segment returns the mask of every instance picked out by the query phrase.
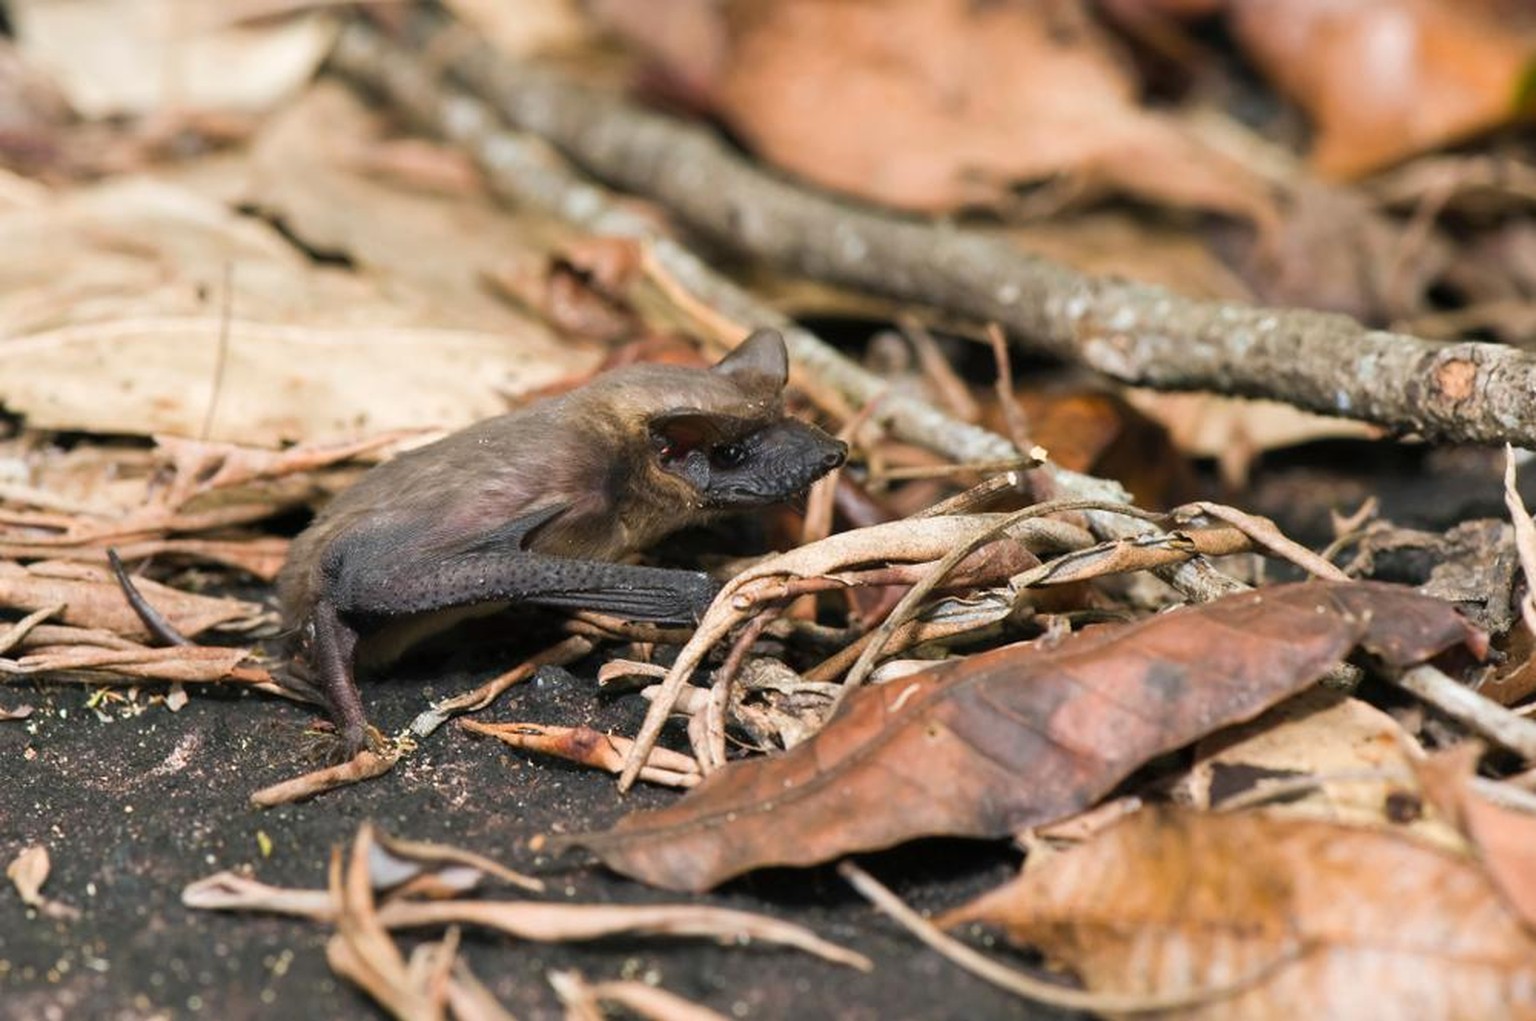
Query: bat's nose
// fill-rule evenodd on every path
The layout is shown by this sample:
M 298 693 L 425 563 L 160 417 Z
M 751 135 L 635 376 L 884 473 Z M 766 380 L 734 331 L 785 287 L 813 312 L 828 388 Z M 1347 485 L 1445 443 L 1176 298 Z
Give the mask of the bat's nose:
M 841 441 L 833 440 L 821 459 L 821 466 L 824 471 L 829 471 L 840 466 L 845 462 L 848 450 L 847 444 Z

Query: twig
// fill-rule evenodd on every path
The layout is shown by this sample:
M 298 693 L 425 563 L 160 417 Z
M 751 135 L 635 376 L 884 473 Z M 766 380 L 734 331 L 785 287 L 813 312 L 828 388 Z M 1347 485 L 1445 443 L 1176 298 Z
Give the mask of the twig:
M 0 655 L 4 655 L 21 644 L 33 630 L 55 615 L 63 612 L 66 607 L 65 603 L 57 603 L 35 610 L 16 622 L 8 625 L 0 634 Z
M 936 563 L 927 574 L 904 595 L 875 632 L 856 660 L 835 700 L 828 717 L 834 716 L 852 690 L 862 684 L 874 667 L 876 661 L 897 629 L 915 616 L 920 603 L 966 558 L 982 546 L 1005 534 L 1011 528 L 1028 519 L 1056 513 L 1090 509 L 1119 511 L 1119 507 L 1107 508 L 1102 504 L 1085 501 L 1055 501 L 1033 505 L 1013 514 L 955 547 Z M 1134 508 L 1125 508 L 1126 513 L 1144 517 L 1146 512 Z
M 510 122 L 549 141 L 598 179 L 661 204 L 680 222 L 716 243 L 805 275 L 1003 325 L 1015 343 L 1087 366 L 1125 383 L 1171 390 L 1202 390 L 1271 398 L 1321 413 L 1349 417 L 1440 440 L 1536 446 L 1536 356 L 1516 348 L 1486 343 L 1437 344 L 1409 335 L 1368 329 L 1347 316 L 1300 309 L 1278 309 L 1187 299 L 1162 288 L 1113 278 L 1087 276 L 982 233 L 915 221 L 844 203 L 759 169 L 721 141 L 715 133 L 504 57 L 486 45 L 465 45 L 456 48 L 451 72 L 475 93 L 490 100 Z
M 188 646 L 194 644 L 187 638 L 157 609 L 140 592 L 127 572 L 115 548 L 107 547 L 106 552 L 107 560 L 128 604 L 152 636 L 167 646 Z
M 1430 665 L 1419 665 L 1389 680 L 1485 738 L 1520 755 L 1526 764 L 1536 762 L 1536 721 L 1529 720 L 1469 688 Z

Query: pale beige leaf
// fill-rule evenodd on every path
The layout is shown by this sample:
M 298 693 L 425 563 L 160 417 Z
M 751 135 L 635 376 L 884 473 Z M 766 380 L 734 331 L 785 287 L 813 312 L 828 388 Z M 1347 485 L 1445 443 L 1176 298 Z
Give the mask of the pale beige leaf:
M 54 75 L 77 111 L 89 118 L 146 114 L 171 108 L 260 111 L 291 94 L 312 76 L 329 47 L 336 28 L 332 19 L 315 15 L 262 21 L 259 25 L 219 26 L 208 17 L 222 6 L 182 0 L 15 0 L 7 5 L 24 54 Z

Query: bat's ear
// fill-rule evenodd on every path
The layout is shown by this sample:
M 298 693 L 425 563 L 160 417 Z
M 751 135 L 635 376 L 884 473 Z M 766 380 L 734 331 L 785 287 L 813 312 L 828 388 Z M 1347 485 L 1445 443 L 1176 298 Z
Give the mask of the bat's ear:
M 713 367 L 713 371 L 729 378 L 744 390 L 750 392 L 763 388 L 776 393 L 782 390 L 788 378 L 788 356 L 784 339 L 777 330 L 764 328 L 753 332 Z
M 665 461 L 681 459 L 694 450 L 707 447 L 718 441 L 722 435 L 722 423 L 720 417 L 697 409 L 677 409 L 656 415 L 650 421 L 650 430 L 657 453 Z

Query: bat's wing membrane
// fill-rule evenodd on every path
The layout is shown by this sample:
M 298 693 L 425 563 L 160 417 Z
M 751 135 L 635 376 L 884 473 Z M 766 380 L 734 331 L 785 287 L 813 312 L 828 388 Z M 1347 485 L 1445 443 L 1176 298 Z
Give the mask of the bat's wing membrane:
M 349 556 L 345 548 L 333 551 L 337 574 L 329 588 L 338 611 L 347 616 L 389 617 L 489 602 L 518 602 L 610 613 L 633 620 L 691 622 L 700 616 L 718 590 L 718 585 L 703 573 L 560 557 L 527 551 L 522 546 L 532 532 L 558 515 L 564 507 L 537 510 L 466 541 L 432 548 L 430 553 L 383 564 L 378 557 Z M 409 547 L 413 544 L 389 541 L 387 534 L 372 533 L 366 537 L 369 550 Z

